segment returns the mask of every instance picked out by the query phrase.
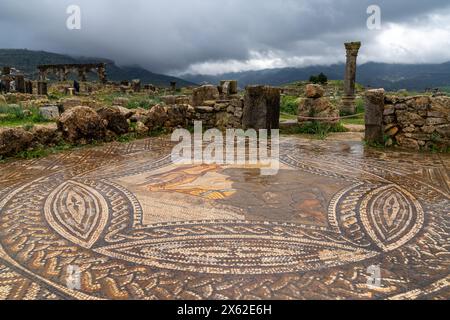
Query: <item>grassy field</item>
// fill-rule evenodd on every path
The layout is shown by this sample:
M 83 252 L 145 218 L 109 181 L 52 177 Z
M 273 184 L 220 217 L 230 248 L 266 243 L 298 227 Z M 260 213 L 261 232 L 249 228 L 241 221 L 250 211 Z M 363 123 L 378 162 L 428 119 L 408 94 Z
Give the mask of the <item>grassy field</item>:
M 30 126 L 41 123 L 49 123 L 52 121 L 45 120 L 40 114 L 38 108 L 32 108 L 25 110 L 19 105 L 0 105 L 0 127 Z
M 363 125 L 365 124 L 365 114 L 364 116 L 365 109 L 365 104 L 363 99 L 361 98 L 357 98 L 355 102 L 356 104 L 356 116 L 357 117 L 347 118 L 341 120 L 342 124 L 346 124 Z M 346 116 L 345 114 L 341 114 L 341 116 Z

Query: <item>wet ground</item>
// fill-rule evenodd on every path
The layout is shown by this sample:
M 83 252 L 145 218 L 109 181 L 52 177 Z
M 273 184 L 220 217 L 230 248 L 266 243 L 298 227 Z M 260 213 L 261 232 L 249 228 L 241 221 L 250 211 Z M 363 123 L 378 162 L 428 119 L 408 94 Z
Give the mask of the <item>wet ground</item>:
M 335 136 L 327 141 L 283 137 L 280 149 L 280 170 L 276 176 L 261 176 L 258 167 L 206 165 L 173 165 L 169 156 L 173 145 L 163 138 L 152 138 L 125 144 L 115 143 L 93 148 L 85 148 L 36 160 L 8 162 L 0 165 L 0 299 L 446 299 L 450 298 L 450 155 L 444 155 L 368 149 L 358 140 L 343 142 L 344 136 Z

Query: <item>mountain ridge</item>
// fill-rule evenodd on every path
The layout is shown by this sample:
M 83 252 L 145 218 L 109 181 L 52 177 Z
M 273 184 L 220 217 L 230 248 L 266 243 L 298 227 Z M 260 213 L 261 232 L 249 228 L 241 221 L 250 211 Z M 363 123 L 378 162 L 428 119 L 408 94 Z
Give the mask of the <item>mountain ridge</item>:
M 375 62 L 369 62 L 357 66 L 357 82 L 367 87 L 385 88 L 387 90 L 397 90 L 404 89 L 412 91 L 423 91 L 429 88 L 446 87 L 450 87 L 450 62 L 438 64 L 391 64 Z M 251 84 L 255 84 L 282 85 L 298 81 L 308 80 L 311 75 L 316 75 L 322 72 L 326 74 L 330 80 L 343 80 L 345 71 L 345 63 L 335 64 L 322 66 L 318 65 L 298 68 L 292 67 L 228 73 L 213 76 L 188 74 L 183 75 L 184 79 L 198 83 L 216 83 L 221 80 L 228 79 L 238 80 L 241 87 Z
M 180 78 L 151 72 L 139 66 L 119 66 L 112 60 L 105 58 L 83 57 L 79 57 L 44 51 L 39 51 L 24 49 L 0 49 L 0 67 L 5 66 L 10 66 L 16 68 L 30 77 L 36 79 L 38 74 L 37 66 L 45 64 L 71 64 L 94 63 L 100 63 L 102 62 L 106 64 L 106 69 L 109 80 L 115 81 L 139 79 L 144 83 L 150 83 L 154 85 L 168 87 L 171 81 L 176 81 L 178 86 L 191 86 L 196 84 Z M 89 75 L 89 79 L 95 79 L 95 75 Z M 76 74 L 71 76 L 76 79 Z

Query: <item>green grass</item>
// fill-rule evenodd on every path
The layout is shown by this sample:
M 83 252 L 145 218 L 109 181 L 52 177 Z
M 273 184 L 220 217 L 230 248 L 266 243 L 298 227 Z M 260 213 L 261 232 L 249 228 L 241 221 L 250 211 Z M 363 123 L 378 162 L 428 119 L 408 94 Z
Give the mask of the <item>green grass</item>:
M 136 133 L 130 133 L 122 135 L 118 137 L 117 136 L 117 141 L 123 143 L 131 142 L 137 139 L 138 137 Z
M 54 154 L 73 149 L 79 147 L 79 146 L 72 145 L 62 142 L 61 143 L 54 147 L 42 146 L 37 147 L 32 150 L 28 150 L 20 152 L 15 156 L 10 158 L 13 159 L 35 159 L 45 157 Z M 0 158 L 0 162 L 4 162 L 6 160 L 1 157 Z
M 281 113 L 287 114 L 290 115 L 297 115 L 298 111 L 298 97 L 292 96 L 282 96 L 281 101 Z
M 365 103 L 363 98 L 357 98 L 355 102 L 356 106 L 356 114 L 360 116 L 349 118 L 343 119 L 341 120 L 342 124 L 365 125 L 365 114 L 364 116 L 365 110 Z M 344 113 L 346 112 L 341 112 L 340 115 L 343 116 L 347 116 L 350 114 Z
M 280 121 L 293 120 L 297 120 L 297 115 L 282 113 L 280 115 Z
M 49 123 L 52 121 L 45 120 L 40 114 L 38 108 L 31 108 L 26 110 L 30 112 L 30 114 L 27 114 L 24 109 L 20 106 L 0 105 L 0 126 L 3 127 L 23 126 L 35 124 L 40 123 Z
M 129 95 L 125 95 L 116 91 L 115 93 L 109 93 L 95 94 L 95 98 L 107 105 L 111 106 L 116 98 L 125 98 L 129 99 L 129 103 L 125 107 L 132 109 L 142 108 L 147 110 L 152 108 L 154 106 L 161 103 L 161 100 L 159 96 L 151 96 L 143 94 Z
M 353 125 L 365 125 L 365 119 L 360 117 L 356 118 L 342 119 L 341 122 L 344 126 L 346 124 Z
M 130 98 L 130 102 L 128 103 L 127 108 L 132 109 L 142 108 L 147 110 L 152 108 L 154 106 L 161 103 L 162 102 L 160 98 L 158 97 L 150 97 L 152 98 L 146 97 L 136 96 Z
M 281 133 L 291 135 L 300 134 L 304 134 L 311 135 L 318 139 L 323 140 L 328 137 L 330 133 L 341 132 L 347 132 L 347 130 L 341 123 L 333 124 L 326 124 L 318 122 L 305 123 L 305 124 L 281 130 Z

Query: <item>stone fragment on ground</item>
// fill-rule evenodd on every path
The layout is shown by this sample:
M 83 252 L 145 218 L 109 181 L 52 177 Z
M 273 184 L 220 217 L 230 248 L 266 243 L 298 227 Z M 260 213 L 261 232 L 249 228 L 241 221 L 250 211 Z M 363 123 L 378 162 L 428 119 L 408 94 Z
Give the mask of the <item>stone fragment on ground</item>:
M 39 112 L 41 117 L 46 120 L 56 120 L 59 118 L 60 114 L 58 106 L 47 105 L 49 106 L 40 107 Z
M 128 132 L 129 126 L 126 115 L 127 115 L 120 107 L 116 106 L 110 107 L 104 107 L 98 110 L 97 112 L 100 118 L 106 121 L 106 128 L 111 131 L 118 135 L 124 134 Z
M 105 137 L 106 131 L 105 121 L 91 108 L 83 106 L 77 106 L 62 114 L 58 121 L 58 127 L 61 131 L 65 140 L 71 143 L 87 143 L 96 140 L 101 140 Z

